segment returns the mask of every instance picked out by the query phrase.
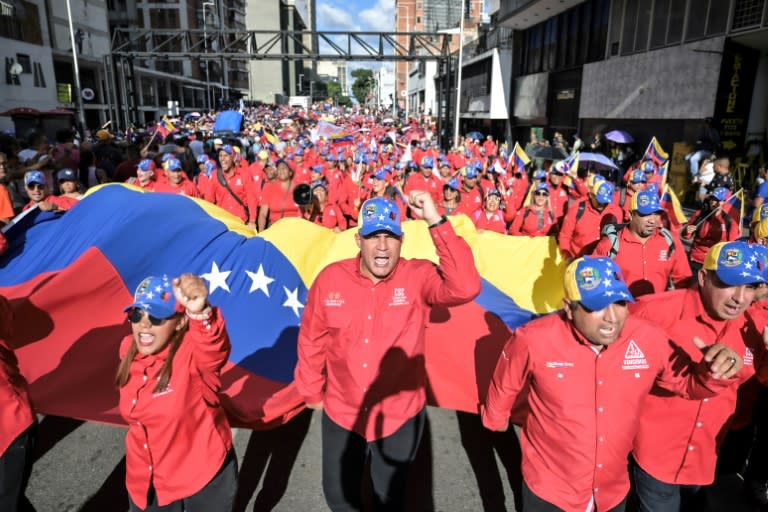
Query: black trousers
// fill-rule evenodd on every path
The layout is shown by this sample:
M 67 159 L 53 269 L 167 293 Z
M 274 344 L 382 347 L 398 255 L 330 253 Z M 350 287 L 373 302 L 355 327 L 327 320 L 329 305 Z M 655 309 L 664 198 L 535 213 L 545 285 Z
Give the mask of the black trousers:
M 419 413 L 409 420 L 390 436 L 368 443 L 365 438 L 338 425 L 324 413 L 322 420 L 323 488 L 326 501 L 330 509 L 335 512 L 348 512 L 362 510 L 363 503 L 361 489 L 366 461 L 370 455 L 370 468 L 376 511 L 403 511 L 405 507 L 408 471 L 417 453 L 424 428 L 426 411 L 422 409 Z
M 17 511 L 27 485 L 31 471 L 32 459 L 31 459 L 35 436 L 36 424 L 33 424 L 14 440 L 0 458 L 0 511 L 8 511 L 13 512 Z
M 229 512 L 233 510 L 237 492 L 238 474 L 237 458 L 233 447 L 229 452 L 219 471 L 208 484 L 192 496 L 178 500 L 163 506 L 158 505 L 154 487 L 150 486 L 147 508 L 141 509 L 129 498 L 129 512 L 183 512 Z
M 522 490 L 523 512 L 562 512 L 562 509 L 546 501 L 534 494 L 523 479 Z M 605 512 L 625 512 L 626 497 L 622 502 Z M 604 512 L 600 510 L 596 510 L 596 512 Z

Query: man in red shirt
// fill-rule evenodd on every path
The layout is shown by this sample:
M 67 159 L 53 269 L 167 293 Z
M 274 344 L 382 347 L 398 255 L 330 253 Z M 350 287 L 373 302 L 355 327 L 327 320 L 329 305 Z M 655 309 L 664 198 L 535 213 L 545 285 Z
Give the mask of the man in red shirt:
M 197 188 L 194 183 L 187 178 L 180 161 L 176 158 L 172 158 L 163 163 L 166 179 L 156 185 L 154 189 L 157 192 L 163 192 L 189 196 L 190 197 L 198 197 L 200 196 Z
M 309 291 L 298 339 L 298 358 L 294 383 L 309 407 L 323 411 L 322 425 L 323 485 L 326 500 L 331 510 L 361 510 L 360 488 L 368 454 L 377 510 L 404 510 L 408 469 L 417 452 L 424 424 L 426 399 L 424 357 L 425 324 L 431 305 L 453 306 L 471 301 L 480 292 L 480 280 L 469 245 L 457 236 L 447 218 L 440 216 L 430 194 L 424 191 L 413 191 L 408 196 L 410 210 L 426 221 L 440 261 L 440 268 L 428 261 L 400 259 L 403 238 L 398 207 L 393 201 L 382 197 L 371 198 L 362 205 L 355 241 L 360 249 L 358 257 L 333 263 L 320 272 Z
M 25 188 L 30 201 L 23 207 L 23 211 L 36 206 L 42 211 L 65 211 L 69 209 L 73 206 L 73 202 L 66 198 L 62 198 L 47 194 L 46 178 L 43 172 L 36 170 L 25 172 L 24 179 Z
M 462 171 L 461 186 L 460 192 L 461 196 L 461 210 L 469 214 L 483 207 L 483 194 L 478 184 L 478 174 L 474 166 L 468 166 Z
M 614 187 L 612 183 L 604 181 L 598 181 L 593 184 L 587 198 L 570 205 L 563 221 L 558 240 L 560 250 L 565 258 L 572 259 L 585 254 L 590 254 L 600 238 L 603 225 L 618 223 L 622 217 L 620 208 L 613 203 Z
M 562 166 L 558 165 L 551 165 L 548 177 L 550 188 L 550 206 L 558 223 L 562 222 L 569 199 L 568 188 L 564 182 L 564 174 Z
M 713 338 L 695 339 L 692 343 L 704 352 L 703 360 L 695 366 L 678 357 L 666 332 L 647 321 L 628 314 L 628 302 L 634 300 L 623 280 L 618 266 L 611 259 L 583 257 L 572 262 L 566 270 L 564 308 L 559 314 L 548 315 L 530 322 L 516 331 L 504 347 L 489 388 L 485 406 L 481 409 L 483 425 L 492 430 L 502 431 L 508 428 L 511 410 L 519 394 L 527 391 L 527 413 L 521 431 L 523 488 L 523 511 L 622 511 L 629 487 L 627 460 L 645 399 L 654 383 L 671 394 L 691 399 L 711 397 L 731 385 L 731 378 L 742 368 L 743 362 L 736 352 L 720 343 L 707 347 Z
M 412 173 L 408 178 L 405 187 L 405 192 L 408 193 L 419 190 L 428 192 L 432 197 L 434 204 L 439 203 L 442 195 L 442 183 L 439 178 L 433 175 L 434 161 L 432 157 L 426 156 L 421 160 L 420 173 Z
M 632 309 L 632 315 L 644 318 L 667 330 L 683 351 L 695 362 L 702 358 L 699 349 L 689 341 L 692 336 L 712 340 L 729 347 L 743 358 L 744 366 L 729 387 L 716 397 L 697 401 L 685 401 L 671 396 L 661 388 L 654 388 L 645 400 L 633 449 L 633 480 L 641 512 L 681 511 L 700 486 L 709 484 L 713 481 L 718 448 L 728 430 L 726 424 L 734 413 L 739 385 L 752 377 L 765 352 L 761 335 L 745 312 L 755 298 L 758 287 L 764 283 L 764 275 L 758 264 L 762 260 L 753 247 L 743 242 L 721 242 L 712 247 L 707 254 L 702 268 L 697 275 L 698 287 L 651 295 L 642 298 Z
M 644 190 L 636 193 L 629 201 L 630 221 L 625 225 L 612 225 L 604 228 L 602 236 L 592 255 L 612 257 L 621 269 L 630 290 L 635 297 L 667 290 L 670 279 L 675 288 L 683 288 L 689 286 L 692 274 L 686 257 L 685 250 L 677 235 L 662 226 L 661 216 L 664 210 L 659 203 L 657 192 Z
M 243 220 L 249 227 L 255 230 L 259 204 L 259 194 L 250 175 L 246 170 L 234 166 L 234 150 L 231 145 L 227 144 L 222 146 L 218 153 L 221 173 L 228 186 L 222 185 L 219 179 L 219 170 L 214 171 L 210 178 L 204 199 L 217 205 Z

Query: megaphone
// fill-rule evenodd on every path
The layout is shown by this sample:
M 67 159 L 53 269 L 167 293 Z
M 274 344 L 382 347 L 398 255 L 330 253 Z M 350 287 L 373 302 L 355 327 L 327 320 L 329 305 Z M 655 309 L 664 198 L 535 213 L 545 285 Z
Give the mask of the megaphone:
M 304 183 L 296 185 L 293 190 L 293 199 L 294 203 L 300 206 L 305 206 L 309 205 L 312 201 L 312 194 L 310 185 Z

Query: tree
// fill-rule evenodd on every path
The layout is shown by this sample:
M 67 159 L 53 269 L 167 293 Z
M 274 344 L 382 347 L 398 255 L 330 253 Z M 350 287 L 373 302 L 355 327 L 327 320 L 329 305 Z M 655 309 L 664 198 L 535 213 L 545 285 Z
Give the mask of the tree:
M 364 105 L 367 101 L 369 93 L 371 93 L 375 83 L 374 75 L 372 70 L 365 68 L 359 68 L 352 71 L 351 74 L 355 79 L 352 85 L 352 90 L 355 97 L 360 104 Z
M 326 84 L 327 90 L 327 96 L 334 99 L 334 101 L 338 101 L 338 97 L 341 96 L 342 91 L 341 90 L 341 85 L 335 81 L 331 81 Z
M 352 102 L 349 96 L 339 96 L 337 102 L 338 105 L 341 106 L 348 107 L 352 106 Z

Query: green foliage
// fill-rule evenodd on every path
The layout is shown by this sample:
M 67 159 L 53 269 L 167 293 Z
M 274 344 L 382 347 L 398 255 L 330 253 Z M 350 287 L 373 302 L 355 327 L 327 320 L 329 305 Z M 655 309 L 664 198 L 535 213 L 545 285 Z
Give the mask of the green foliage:
M 371 69 L 363 68 L 359 68 L 352 71 L 351 74 L 355 79 L 352 85 L 352 91 L 355 97 L 360 104 L 365 104 L 368 96 L 373 90 L 375 86 L 375 79 L 373 71 Z

